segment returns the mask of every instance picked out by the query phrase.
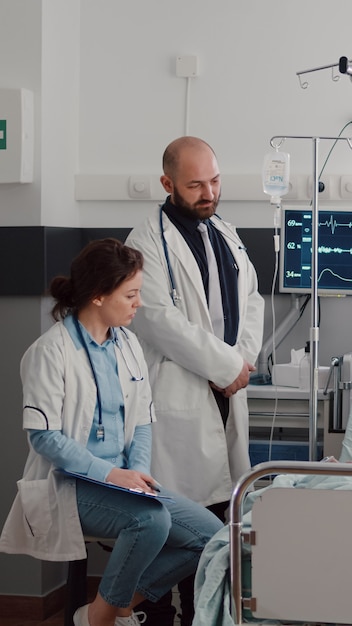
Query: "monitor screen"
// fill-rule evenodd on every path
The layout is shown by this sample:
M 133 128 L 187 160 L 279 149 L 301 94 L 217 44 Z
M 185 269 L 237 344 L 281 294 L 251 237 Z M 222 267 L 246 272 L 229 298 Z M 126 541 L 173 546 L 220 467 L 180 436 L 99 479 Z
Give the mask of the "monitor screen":
M 318 212 L 318 257 L 317 280 L 318 295 L 335 295 L 343 294 L 352 295 L 352 210 L 334 209 L 328 209 L 324 208 Z M 282 219 L 280 235 L 280 268 L 279 291 L 290 293 L 311 293 L 312 239 L 312 207 L 302 208 L 284 207 L 282 211 Z

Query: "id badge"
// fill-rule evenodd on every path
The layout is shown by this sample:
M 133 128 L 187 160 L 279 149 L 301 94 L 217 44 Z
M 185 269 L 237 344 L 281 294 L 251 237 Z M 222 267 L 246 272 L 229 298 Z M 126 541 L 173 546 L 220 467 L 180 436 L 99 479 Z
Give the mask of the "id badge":
M 105 435 L 104 426 L 99 426 L 96 431 L 96 437 L 98 441 L 104 441 Z

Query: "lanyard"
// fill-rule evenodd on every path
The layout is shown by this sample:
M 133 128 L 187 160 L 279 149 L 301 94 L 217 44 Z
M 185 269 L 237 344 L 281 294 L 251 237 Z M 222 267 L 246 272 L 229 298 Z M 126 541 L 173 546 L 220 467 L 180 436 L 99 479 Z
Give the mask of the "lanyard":
M 83 347 L 87 355 L 90 365 L 97 391 L 97 399 L 99 419 L 98 427 L 96 431 L 96 439 L 104 441 L 105 435 L 105 431 L 104 427 L 102 423 L 102 408 L 101 395 L 97 376 L 91 356 L 81 328 L 78 320 L 74 315 L 74 321 L 76 329 Z

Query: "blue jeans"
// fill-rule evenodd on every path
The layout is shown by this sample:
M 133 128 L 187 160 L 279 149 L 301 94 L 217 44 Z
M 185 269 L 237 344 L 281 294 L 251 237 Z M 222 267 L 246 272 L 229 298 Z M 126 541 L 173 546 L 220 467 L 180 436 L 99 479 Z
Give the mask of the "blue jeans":
M 99 593 L 108 604 L 120 607 L 128 607 L 136 591 L 149 600 L 155 602 L 181 580 L 195 572 L 202 551 L 206 543 L 223 525 L 216 516 L 202 506 L 184 497 L 161 488 L 161 494 L 171 496 L 176 502 L 164 501 L 130 494 L 77 479 L 77 503 L 83 534 L 116 540 L 99 587 Z

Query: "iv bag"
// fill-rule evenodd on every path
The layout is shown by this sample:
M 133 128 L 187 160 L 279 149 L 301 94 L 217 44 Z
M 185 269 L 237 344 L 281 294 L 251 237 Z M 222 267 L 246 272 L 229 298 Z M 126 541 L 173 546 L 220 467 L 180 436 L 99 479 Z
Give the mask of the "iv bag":
M 266 154 L 264 160 L 262 177 L 263 183 L 263 189 L 264 193 L 269 194 L 275 200 L 286 194 L 289 190 L 289 184 L 290 154 L 283 152 L 276 151 Z

